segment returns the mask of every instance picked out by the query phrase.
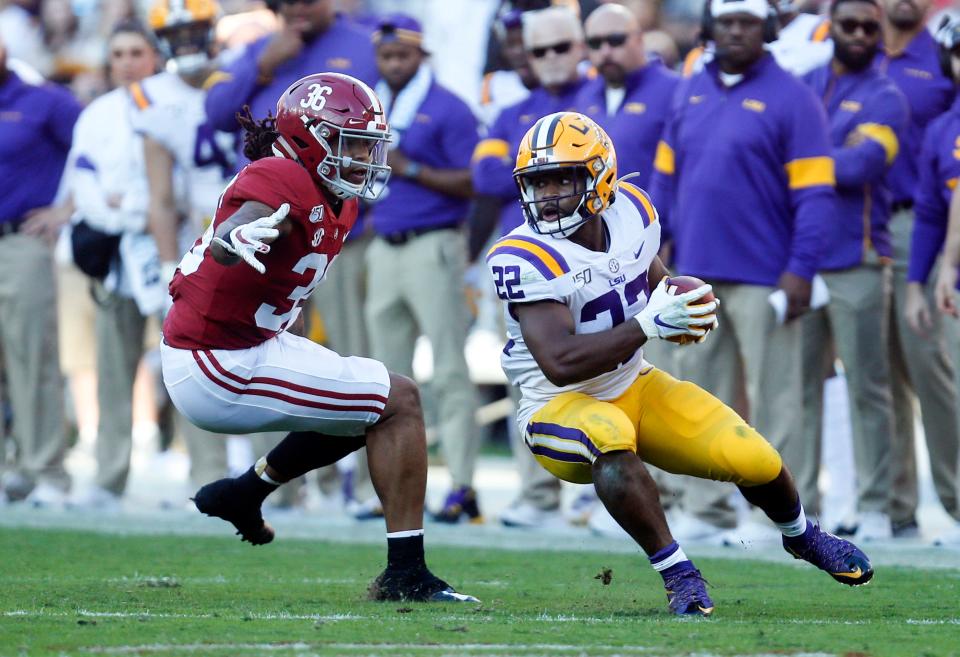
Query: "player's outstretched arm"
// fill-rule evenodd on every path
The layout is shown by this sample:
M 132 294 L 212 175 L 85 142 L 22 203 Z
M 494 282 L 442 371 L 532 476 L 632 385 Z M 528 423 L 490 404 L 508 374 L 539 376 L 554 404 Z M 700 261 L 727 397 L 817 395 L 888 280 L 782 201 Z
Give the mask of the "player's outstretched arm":
M 270 246 L 280 235 L 289 233 L 292 223 L 286 218 L 289 211 L 289 205 L 285 203 L 275 210 L 267 205 L 256 201 L 247 201 L 231 216 L 217 226 L 210 248 L 212 255 L 218 263 L 230 266 L 242 260 L 260 273 L 265 273 L 265 267 L 256 257 L 256 253 L 267 254 L 270 250 Z
M 647 340 L 647 336 L 636 321 L 627 321 L 610 330 L 587 334 L 576 334 L 574 319 L 567 306 L 553 301 L 542 301 L 531 303 L 514 305 L 524 340 L 547 379 L 556 386 L 564 386 L 586 380 L 615 369 L 620 363 L 630 359 L 633 355 Z

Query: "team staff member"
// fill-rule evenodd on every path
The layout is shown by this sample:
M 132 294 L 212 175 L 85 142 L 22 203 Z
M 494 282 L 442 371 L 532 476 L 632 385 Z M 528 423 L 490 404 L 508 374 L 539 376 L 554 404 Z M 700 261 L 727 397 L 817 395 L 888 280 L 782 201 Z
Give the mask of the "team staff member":
M 699 384 L 732 406 L 744 376 L 753 425 L 772 442 L 791 468 L 802 469 L 802 395 L 801 323 L 792 321 L 804 313 L 809 305 L 812 278 L 818 268 L 823 249 L 824 220 L 835 212 L 834 168 L 823 107 L 808 87 L 778 66 L 764 48 L 764 37 L 769 25 L 767 0 L 712 0 L 716 58 L 678 88 L 676 106 L 657 153 L 651 194 L 674 240 L 676 270 L 708 280 L 726 301 L 719 311 L 725 329 L 706 344 L 679 352 L 680 375 Z M 723 490 L 713 485 L 703 490 L 685 491 L 686 509 L 717 530 L 735 525 L 735 516 Z M 787 298 L 786 324 L 778 324 L 767 297 L 780 288 Z
M 322 71 L 347 73 L 371 84 L 378 78 L 368 32 L 336 13 L 333 0 L 315 0 L 308 2 L 297 0 L 272 0 L 271 6 L 282 17 L 283 26 L 280 31 L 251 43 L 236 61 L 210 78 L 206 107 L 208 118 L 214 129 L 232 132 L 240 130 L 235 115 L 245 105 L 250 105 L 253 116 L 264 116 L 269 112 L 275 112 L 275 101 L 290 84 L 304 76 Z M 238 167 L 248 162 L 240 152 Z
M 18 446 L 16 463 L 3 475 L 3 491 L 9 499 L 20 499 L 49 487 L 65 493 L 70 483 L 62 464 L 66 446 L 63 424 L 63 389 L 59 368 L 54 271 L 50 249 L 37 233 L 50 215 L 72 140 L 72 131 L 81 109 L 70 93 L 53 85 L 31 85 L 7 67 L 6 46 L 0 41 L 0 181 L 0 291 L 0 349 L 8 383 L 7 393 L 13 412 L 12 436 Z
M 877 55 L 874 66 L 891 78 L 907 98 L 910 106 L 910 121 L 901 138 L 900 153 L 888 176 L 893 199 L 893 212 L 890 225 L 893 242 L 893 307 L 890 339 L 895 425 L 891 459 L 893 470 L 890 512 L 893 534 L 903 536 L 917 535 L 916 514 L 918 493 L 914 443 L 912 392 L 920 403 L 925 436 L 960 436 L 957 415 L 957 392 L 954 383 L 954 364 L 950 356 L 942 322 L 933 323 L 924 339 L 918 339 L 909 328 L 905 316 L 907 270 L 914 215 L 914 195 L 918 184 L 917 161 L 924 131 L 933 119 L 948 109 L 955 95 L 955 85 L 941 71 L 936 43 L 924 24 L 933 0 L 882 0 L 884 49 Z M 868 530 L 881 536 L 891 534 L 888 521 Z M 928 303 L 932 303 L 932 285 L 926 289 Z
M 122 240 L 153 241 L 143 236 L 147 223 L 148 190 L 144 166 L 142 138 L 134 130 L 131 118 L 138 111 L 130 87 L 155 74 L 160 60 L 154 34 L 136 20 L 119 23 L 109 39 L 109 77 L 114 89 L 91 102 L 81 114 L 75 127 L 68 189 L 76 205 L 75 220 L 101 232 L 118 236 Z M 85 296 L 94 291 L 97 391 L 99 414 L 95 452 L 97 467 L 93 486 L 76 494 L 71 502 L 78 507 L 117 510 L 127 483 L 132 453 L 133 397 L 134 380 L 144 351 L 145 318 L 136 299 L 152 299 L 157 311 L 164 295 L 160 281 L 149 287 L 159 294 L 144 294 L 144 285 L 132 286 L 130 281 L 144 278 L 142 271 L 157 279 L 156 258 L 129 258 L 119 249 L 102 281 L 85 279 Z M 82 239 L 73 243 L 82 262 L 84 251 Z
M 893 421 L 885 325 L 889 294 L 889 266 L 892 254 L 889 231 L 890 206 L 886 175 L 899 150 L 898 135 L 905 129 L 908 113 L 906 101 L 893 82 L 870 66 L 880 45 L 880 10 L 877 0 L 833 0 L 830 9 L 830 35 L 835 47 L 832 60 L 804 77 L 826 106 L 837 182 L 838 208 L 826 227 L 830 246 L 819 265 L 830 294 L 829 305 L 804 317 L 804 446 L 807 452 L 795 471 L 798 487 L 810 508 L 819 513 L 817 481 L 819 475 L 824 371 L 833 358 L 827 345 L 832 341 L 846 373 L 857 470 L 858 510 L 862 519 L 887 512 L 890 487 L 890 444 Z
M 454 485 L 436 519 L 454 523 L 464 516 L 475 522 L 481 520 L 473 484 L 479 437 L 474 418 L 476 400 L 464 354 L 468 317 L 463 287 L 466 249 L 461 228 L 472 191 L 469 159 L 479 139 L 475 116 L 463 101 L 435 81 L 422 46 L 423 34 L 419 22 L 408 16 L 399 14 L 383 19 L 374 34 L 377 62 L 382 78 L 375 88 L 390 118 L 393 137 L 388 163 L 394 171 L 385 198 L 374 206 L 370 217 L 376 237 L 367 252 L 368 289 L 365 310 L 373 357 L 385 363 L 389 369 L 411 376 L 416 337 L 423 332 L 430 340 L 435 358 L 432 388 L 437 398 L 441 445 Z
M 918 161 L 919 184 L 915 196 L 916 219 L 913 230 L 907 281 L 906 310 L 907 320 L 918 336 L 926 336 L 941 322 L 956 323 L 945 319 L 929 309 L 925 288 L 946 235 L 950 205 L 960 178 L 960 160 L 955 156 L 960 137 L 960 100 L 955 100 L 950 109 L 931 123 L 926 132 Z M 960 436 L 956 433 L 925 434 L 930 457 L 932 476 L 938 496 L 948 514 L 960 522 L 960 501 L 958 497 L 958 468 L 960 453 Z M 945 21 L 936 34 L 946 71 L 955 82 L 960 81 L 960 20 L 954 19 Z M 957 275 L 955 251 L 947 246 L 938 279 L 939 296 L 946 297 L 945 291 L 956 287 Z M 958 342 L 948 346 L 956 356 Z
M 472 167 L 474 192 L 494 201 L 477 207 L 469 227 L 470 260 L 474 260 L 490 236 L 498 220 L 503 234 L 522 223 L 522 212 L 516 201 L 516 185 L 513 179 L 514 159 L 524 134 L 540 117 L 555 112 L 575 109 L 577 94 L 583 85 L 577 69 L 583 54 L 583 30 L 577 14 L 567 7 L 553 7 L 546 9 L 526 12 L 522 14 L 524 47 L 534 72 L 541 84 L 524 100 L 501 111 L 486 138 L 479 143 L 473 155 Z M 560 506 L 560 483 L 540 467 L 521 443 L 518 436 L 513 436 L 511 446 L 520 476 L 521 489 L 518 499 L 501 515 L 501 521 L 508 526 L 533 527 L 556 515 Z
M 643 35 L 635 15 L 622 5 L 606 4 L 597 8 L 586 20 L 584 28 L 589 57 L 599 76 L 584 85 L 577 98 L 577 107 L 600 124 L 618 146 L 618 155 L 623 171 L 640 173 L 630 182 L 642 188 L 647 188 L 653 169 L 654 154 L 670 109 L 670 105 L 679 77 L 664 67 L 659 60 L 647 62 L 644 52 Z
M 524 45 L 541 86 L 533 90 L 525 100 L 502 111 L 489 131 L 487 137 L 479 143 L 473 155 L 473 180 L 476 193 L 500 197 L 502 204 L 499 218 L 501 231 L 505 234 L 523 222 L 522 213 L 515 200 L 516 186 L 512 178 L 513 158 L 525 133 L 534 122 L 543 115 L 558 111 L 571 110 L 575 107 L 577 95 L 582 85 L 578 69 L 583 53 L 583 31 L 577 15 L 568 7 L 551 7 L 523 14 L 523 31 Z M 480 240 L 471 239 L 471 243 L 483 244 L 494 226 L 472 227 L 487 232 Z

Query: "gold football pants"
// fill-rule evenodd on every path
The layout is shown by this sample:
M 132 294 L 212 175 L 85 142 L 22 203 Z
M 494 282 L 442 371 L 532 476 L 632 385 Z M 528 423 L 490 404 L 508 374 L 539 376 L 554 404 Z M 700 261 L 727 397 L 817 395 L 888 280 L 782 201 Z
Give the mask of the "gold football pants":
M 780 455 L 762 436 L 731 409 L 695 384 L 675 379 L 665 372 L 652 367 L 641 373 L 630 387 L 616 400 L 602 401 L 581 393 L 569 392 L 558 395 L 535 413 L 525 429 L 527 444 L 541 465 L 560 479 L 576 483 L 591 483 L 593 461 L 603 453 L 625 450 L 635 452 L 645 462 L 670 472 L 749 486 L 765 484 L 777 477 L 783 467 Z

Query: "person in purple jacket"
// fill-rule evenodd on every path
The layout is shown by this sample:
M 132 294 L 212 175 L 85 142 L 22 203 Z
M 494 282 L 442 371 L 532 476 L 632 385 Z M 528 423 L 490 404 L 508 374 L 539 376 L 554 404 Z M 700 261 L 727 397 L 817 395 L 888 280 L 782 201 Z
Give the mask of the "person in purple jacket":
M 956 331 L 956 321 L 931 312 L 928 297 L 928 280 L 942 246 L 945 254 L 937 279 L 936 291 L 941 299 L 951 287 L 955 288 L 957 280 L 956 253 L 949 243 L 944 247 L 950 206 L 960 179 L 960 161 L 957 157 L 957 145 L 960 141 L 960 97 L 946 112 L 931 122 L 925 134 L 917 164 L 919 181 L 915 194 L 915 215 L 907 276 L 905 318 L 917 336 L 911 339 L 930 339 L 935 326 L 945 324 Z M 932 476 L 938 496 L 948 514 L 960 523 L 960 503 L 958 487 L 958 465 L 960 457 L 960 435 L 956 432 L 925 433 L 930 459 Z M 944 70 L 955 82 L 960 82 L 960 18 L 945 18 L 937 33 Z M 958 343 L 955 332 L 949 333 L 949 342 L 945 331 L 940 333 L 939 338 L 956 358 Z M 960 524 L 951 534 L 953 541 L 960 542 Z
M 636 16 L 624 6 L 612 3 L 602 5 L 590 14 L 584 24 L 585 38 L 591 63 L 600 75 L 584 84 L 576 99 L 577 108 L 604 128 L 618 148 L 618 159 L 622 171 L 638 173 L 630 182 L 646 190 L 649 185 L 656 148 L 671 107 L 671 100 L 681 77 L 666 68 L 658 58 L 648 62 L 644 52 L 643 34 Z
M 250 44 L 242 54 L 226 68 L 213 75 L 207 83 L 209 89 L 205 106 L 209 122 L 216 131 L 237 132 L 240 128 L 235 116 L 245 105 L 249 105 L 254 116 L 265 116 L 276 111 L 276 100 L 290 84 L 307 75 L 324 71 L 349 74 L 372 86 L 378 77 L 369 31 L 351 22 L 345 17 L 336 13 L 333 0 L 271 0 L 270 5 L 282 19 L 282 29 Z M 238 167 L 248 162 L 242 155 L 242 147 L 238 147 L 239 158 Z
M 943 332 L 951 328 L 939 322 L 933 324 L 924 338 L 920 338 L 908 327 L 905 315 L 908 261 L 915 214 L 914 195 L 918 182 L 918 160 L 924 132 L 931 121 L 948 109 L 955 96 L 955 84 L 942 72 L 936 43 L 926 27 L 926 19 L 933 0 L 883 0 L 883 47 L 873 64 L 900 88 L 910 104 L 910 121 L 900 140 L 900 152 L 888 175 L 893 204 L 890 225 L 893 248 L 893 307 L 890 317 L 891 378 L 895 421 L 891 457 L 893 484 L 890 499 L 889 518 L 860 529 L 880 537 L 888 536 L 911 537 L 918 535 L 916 512 L 918 501 L 917 472 L 914 445 L 914 395 L 919 402 L 925 436 L 960 435 L 957 413 L 958 396 L 954 381 L 955 367 Z M 927 290 L 928 303 L 933 302 L 931 285 Z
M 794 474 L 805 501 L 817 514 L 820 510 L 817 483 L 820 467 L 823 387 L 826 370 L 831 369 L 835 353 L 843 362 L 848 391 L 857 478 L 857 510 L 864 530 L 879 523 L 865 519 L 887 514 L 891 484 L 890 447 L 893 423 L 886 325 L 889 302 L 892 249 L 888 225 L 890 214 L 890 193 L 886 176 L 899 151 L 899 136 L 905 130 L 908 118 L 907 100 L 891 80 L 871 66 L 881 42 L 881 11 L 877 0 L 833 0 L 830 7 L 830 37 L 835 45 L 832 60 L 803 77 L 827 108 L 836 176 L 838 201 L 835 216 L 829 218 L 825 227 L 830 245 L 819 266 L 831 296 L 828 305 L 804 317 L 804 447 L 809 451 Z
M 513 161 L 522 138 L 528 129 L 542 116 L 555 112 L 575 109 L 577 95 L 583 84 L 577 67 L 583 56 L 583 31 L 578 16 L 568 7 L 551 7 L 546 9 L 525 13 L 523 17 L 523 31 L 524 45 L 541 86 L 533 90 L 527 98 L 501 112 L 483 140 L 479 142 L 472 159 L 474 190 L 479 195 L 498 197 L 501 203 L 501 211 L 499 217 L 501 234 L 505 234 L 523 222 L 522 210 L 516 200 L 516 185 L 512 178 Z M 494 225 L 485 225 L 480 227 L 471 226 L 471 232 L 479 229 L 482 234 L 479 238 L 471 237 L 471 242 L 483 246 L 490 235 Z
M 64 218 L 54 203 L 72 141 L 73 128 L 81 107 L 67 90 L 52 84 L 30 84 L 8 68 L 5 44 L 0 40 L 0 221 L 0 333 L 3 337 L 0 355 L 8 384 L 6 394 L 13 411 L 12 439 L 17 443 L 17 456 L 0 481 L 0 498 L 42 504 L 61 500 L 71 484 L 63 464 L 66 445 L 63 422 L 63 390 L 59 365 L 57 334 L 56 291 L 51 249 L 43 238 L 50 226 L 62 225 Z
M 679 274 L 694 275 L 713 284 L 718 297 L 725 299 L 719 313 L 722 329 L 712 341 L 678 353 L 680 377 L 691 380 L 733 407 L 745 384 L 752 424 L 778 449 L 791 469 L 803 471 L 802 355 L 801 322 L 794 321 L 809 308 L 812 278 L 820 266 L 829 219 L 835 214 L 834 167 L 824 109 L 810 88 L 779 66 L 763 45 L 775 36 L 767 0 L 712 0 L 711 9 L 716 57 L 678 87 L 674 108 L 656 154 L 651 194 L 674 244 L 674 265 Z M 714 483 L 697 481 L 684 491 L 684 507 L 701 523 L 685 535 L 708 537 L 737 524 L 725 491 Z M 786 297 L 785 323 L 779 322 L 769 300 Z

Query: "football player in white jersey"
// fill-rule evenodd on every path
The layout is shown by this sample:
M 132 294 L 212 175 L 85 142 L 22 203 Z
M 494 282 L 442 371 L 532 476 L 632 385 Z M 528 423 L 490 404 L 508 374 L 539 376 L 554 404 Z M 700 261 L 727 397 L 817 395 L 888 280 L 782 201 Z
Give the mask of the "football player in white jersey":
M 214 0 L 156 0 L 150 10 L 149 21 L 166 59 L 166 70 L 130 87 L 130 94 L 137 108 L 133 118 L 135 130 L 144 136 L 144 153 L 150 190 L 149 228 L 156 241 L 165 283 L 169 281 L 181 256 L 205 229 L 213 216 L 220 193 L 233 174 L 235 149 L 233 135 L 214 131 L 206 121 L 204 83 L 215 69 L 214 28 L 220 9 Z
M 868 557 L 853 544 L 833 536 L 806 520 L 793 480 L 777 451 L 730 408 L 692 383 L 677 380 L 644 360 L 642 346 L 651 338 L 690 342 L 707 339 L 707 330 L 716 327 L 716 301 L 704 301 L 709 285 L 676 295 L 658 256 L 661 230 L 656 210 L 644 191 L 617 177 L 615 150 L 605 132 L 586 115 L 561 111 L 539 119 L 521 141 L 514 175 L 527 221 L 495 244 L 486 258 L 499 295 L 506 305 L 508 340 L 502 355 L 502 365 L 512 384 L 520 387 L 523 398 L 518 412 L 521 434 L 540 464 L 560 479 L 576 483 L 593 483 L 607 510 L 647 553 L 654 568 L 663 575 L 670 608 L 674 613 L 708 615 L 714 610 L 702 577 L 672 537 L 645 462 L 671 472 L 736 483 L 748 501 L 760 507 L 782 531 L 785 550 L 850 585 L 866 584 L 874 574 Z
M 165 311 L 171 302 L 167 289 L 181 257 L 211 222 L 221 192 L 233 173 L 234 144 L 232 135 L 214 132 L 206 122 L 203 84 L 215 68 L 214 26 L 221 10 L 214 0 L 154 0 L 148 20 L 166 61 L 166 70 L 127 87 L 134 107 L 131 113 L 132 128 L 143 137 L 143 154 L 149 191 L 148 230 L 154 241 L 160 265 L 159 279 Z M 227 471 L 226 441 L 183 421 L 180 428 L 190 456 L 190 478 L 196 485 L 223 477 Z

